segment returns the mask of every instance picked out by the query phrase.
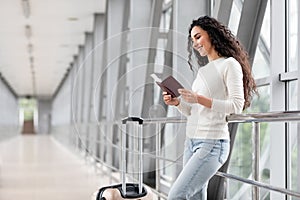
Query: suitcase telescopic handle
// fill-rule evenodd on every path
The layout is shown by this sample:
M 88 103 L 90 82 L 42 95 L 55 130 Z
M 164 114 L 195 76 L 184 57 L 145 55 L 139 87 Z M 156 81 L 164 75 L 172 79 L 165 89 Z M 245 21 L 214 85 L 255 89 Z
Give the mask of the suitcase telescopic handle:
M 138 122 L 139 126 L 139 133 L 141 134 L 139 137 L 139 168 L 139 191 L 140 195 L 142 193 L 143 175 L 142 173 L 143 169 L 143 160 L 142 156 L 143 146 L 142 127 L 143 123 L 144 120 L 142 118 L 138 117 L 128 117 L 123 119 L 122 120 L 122 124 L 125 125 L 125 131 L 122 131 L 121 137 L 122 145 L 122 152 L 121 156 L 122 164 L 122 189 L 125 195 L 126 193 L 126 179 L 125 175 L 126 171 L 126 132 L 126 126 L 127 122 Z
M 127 117 L 123 119 L 122 120 L 122 124 L 125 124 L 130 121 L 133 122 L 138 122 L 140 125 L 144 123 L 143 122 L 144 120 L 142 118 L 138 117 Z

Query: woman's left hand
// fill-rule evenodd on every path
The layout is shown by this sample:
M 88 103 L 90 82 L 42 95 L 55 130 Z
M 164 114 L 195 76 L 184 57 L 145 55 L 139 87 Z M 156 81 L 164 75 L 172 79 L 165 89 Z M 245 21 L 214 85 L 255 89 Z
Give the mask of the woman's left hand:
M 190 90 L 184 89 L 178 89 L 178 91 L 181 95 L 184 100 L 189 103 L 198 103 L 198 94 Z

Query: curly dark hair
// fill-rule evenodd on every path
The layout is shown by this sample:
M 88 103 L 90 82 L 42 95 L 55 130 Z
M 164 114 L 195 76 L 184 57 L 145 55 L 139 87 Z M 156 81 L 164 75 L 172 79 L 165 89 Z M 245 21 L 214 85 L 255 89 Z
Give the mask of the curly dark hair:
M 191 31 L 193 27 L 198 26 L 205 31 L 206 31 L 210 39 L 212 45 L 217 52 L 219 56 L 224 57 L 232 57 L 236 59 L 240 64 L 242 68 L 243 76 L 244 98 L 245 98 L 244 109 L 250 106 L 251 101 L 254 93 L 258 95 L 255 81 L 252 75 L 249 61 L 249 57 L 247 52 L 239 41 L 232 33 L 228 28 L 215 19 L 211 17 L 207 16 L 203 16 L 195 20 L 193 20 L 191 26 L 190 24 L 188 39 L 188 45 L 187 49 L 189 53 L 188 58 L 188 63 L 190 66 L 191 70 L 193 70 L 192 62 L 192 58 L 193 52 L 196 57 L 198 64 L 201 66 L 205 65 L 208 61 L 207 57 L 201 57 L 198 51 L 196 51 L 193 47 L 191 35 Z

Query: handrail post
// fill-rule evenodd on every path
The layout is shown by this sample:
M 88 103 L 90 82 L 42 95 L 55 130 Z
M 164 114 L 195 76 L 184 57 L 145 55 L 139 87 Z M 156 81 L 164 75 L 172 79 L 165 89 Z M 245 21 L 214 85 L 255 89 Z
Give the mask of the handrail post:
M 259 167 L 260 155 L 260 123 L 258 122 L 252 122 L 252 145 L 254 152 L 253 151 L 252 163 L 252 167 L 253 179 L 256 181 L 260 181 L 260 177 L 259 173 L 260 173 Z M 255 200 L 259 200 L 259 189 L 257 186 L 253 186 L 252 189 L 252 199 Z
M 160 161 L 159 157 L 160 157 L 161 139 L 161 124 L 160 122 L 156 122 L 156 190 L 159 191 L 160 191 Z M 161 198 L 159 197 L 158 197 L 158 200 Z
M 144 139 L 143 135 L 139 135 L 138 137 L 139 145 L 139 159 L 138 157 L 139 165 L 139 191 L 140 195 L 142 193 L 143 183 L 143 137 Z M 143 127 L 142 126 L 138 126 L 139 132 L 138 130 L 138 134 L 141 134 L 142 132 Z
M 121 153 L 121 171 L 122 169 L 121 173 L 122 189 L 125 195 L 126 193 L 126 135 L 127 129 L 126 125 L 122 124 L 121 135 L 121 146 L 122 144 Z

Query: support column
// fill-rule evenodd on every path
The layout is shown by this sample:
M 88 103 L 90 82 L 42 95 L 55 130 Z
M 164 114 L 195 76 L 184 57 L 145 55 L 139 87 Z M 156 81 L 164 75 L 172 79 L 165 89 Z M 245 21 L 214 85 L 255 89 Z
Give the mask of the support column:
M 285 84 L 284 82 L 280 82 L 278 78 L 279 74 L 285 71 L 286 62 L 286 58 L 283 50 L 286 48 L 286 37 L 285 33 L 286 29 L 285 16 L 286 18 L 285 9 L 285 1 L 275 1 L 275 0 L 271 2 L 271 60 L 270 64 L 271 68 L 271 100 L 270 111 L 282 111 L 286 109 L 286 105 L 285 98 L 286 95 Z M 270 184 L 276 186 L 284 188 L 286 187 L 286 140 L 286 132 L 284 123 L 270 123 L 270 135 L 271 133 L 270 142 Z M 285 200 L 285 195 L 275 192 L 271 192 L 270 199 L 279 200 Z
M 90 33 L 85 33 L 85 45 L 84 49 L 85 49 L 84 65 L 83 65 L 85 85 L 84 86 L 84 98 L 83 119 L 83 124 L 85 135 L 85 139 L 86 139 L 85 143 L 86 151 L 87 154 L 91 153 L 91 145 L 90 141 L 92 141 L 90 137 L 91 136 L 90 131 L 91 130 L 89 125 L 90 123 L 91 103 L 92 88 L 94 67 L 93 62 L 93 35 Z
M 237 36 L 248 52 L 249 54 L 250 60 L 251 65 L 256 51 L 261 28 L 263 21 L 267 4 L 267 0 L 244 0 L 243 7 L 242 9 L 240 22 L 239 24 Z
M 130 21 L 129 28 L 130 26 L 130 41 L 129 52 L 128 81 L 129 90 L 128 94 L 129 98 L 129 115 L 138 116 L 142 116 L 143 112 L 144 106 L 152 103 L 153 99 L 150 95 L 154 95 L 150 91 L 149 98 L 145 98 L 145 87 L 150 83 L 147 83 L 147 67 L 149 71 L 153 66 L 153 62 L 149 63 L 148 57 L 150 49 L 150 31 L 156 28 L 151 23 L 151 9 L 153 5 L 156 1 L 140 0 L 131 0 Z M 136 76 L 137 73 L 140 76 Z
M 129 28 L 130 26 L 130 45 L 128 50 L 129 54 L 128 77 L 129 90 L 128 95 L 129 111 L 130 115 L 141 116 L 145 118 L 149 118 L 149 110 L 153 103 L 154 98 L 153 89 L 153 81 L 149 74 L 154 73 L 154 66 L 157 48 L 158 32 L 158 28 L 160 23 L 162 11 L 162 0 L 148 1 L 150 0 L 131 0 L 130 21 Z M 149 185 L 154 186 L 155 182 L 155 161 L 149 157 L 145 157 L 144 162 L 144 181 Z M 143 137 L 147 138 L 144 142 L 144 151 L 151 154 L 155 149 L 155 141 L 153 125 L 145 125 L 143 131 Z
M 95 17 L 94 27 L 93 38 L 93 59 L 94 71 L 93 75 L 92 94 L 92 111 L 90 115 L 90 119 L 95 122 L 101 120 L 101 114 L 102 109 L 99 108 L 103 106 L 103 101 L 105 98 L 103 94 L 102 95 L 103 89 L 103 87 L 102 89 L 104 83 L 101 84 L 101 79 L 103 79 L 103 75 L 105 67 L 104 68 L 103 61 L 103 54 L 105 50 L 104 40 L 105 28 L 105 15 L 103 14 L 96 14 Z
M 117 120 L 119 116 L 115 116 L 117 99 L 119 94 L 116 93 L 116 86 L 118 85 L 119 63 L 120 58 L 121 54 L 122 32 L 123 32 L 122 28 L 122 24 L 124 15 L 124 8 L 126 5 L 127 0 L 111 0 L 107 2 L 107 36 L 106 40 L 107 46 L 107 67 L 106 65 L 107 73 L 107 92 L 108 96 L 107 97 L 107 111 L 106 109 L 107 117 L 107 121 Z
M 103 143 L 95 143 L 94 151 L 94 156 L 102 160 L 101 153 L 101 145 L 103 148 L 105 142 L 103 138 L 104 131 L 102 131 L 99 121 L 100 122 L 102 121 L 103 111 L 104 101 L 105 103 L 104 86 L 105 82 L 104 81 L 104 71 L 105 67 L 103 60 L 105 48 L 104 42 L 105 32 L 106 31 L 105 26 L 105 14 L 96 14 L 95 16 L 93 38 L 93 59 L 94 71 L 93 75 L 92 94 L 91 99 L 92 103 L 91 106 L 91 111 L 90 116 L 91 122 L 95 122 L 97 125 L 93 130 L 93 134 L 95 138 L 94 141 L 98 141 Z
M 120 91 L 119 87 L 124 88 L 124 85 L 120 85 L 120 79 L 119 75 L 121 71 L 120 67 L 120 61 L 124 52 L 122 48 L 123 40 L 123 22 L 128 1 L 129 0 L 111 0 L 107 2 L 107 12 L 106 24 L 107 28 L 106 49 L 106 67 L 105 65 L 106 74 L 106 103 L 106 120 L 109 124 L 109 130 L 113 132 L 108 132 L 107 141 L 109 143 L 117 144 L 119 131 L 112 123 L 121 119 L 118 108 L 118 104 L 120 103 L 120 98 L 125 94 L 123 89 L 119 95 L 117 91 Z M 116 167 L 118 167 L 118 160 L 119 153 L 118 149 L 108 146 L 108 153 L 107 157 L 112 160 L 111 163 Z
M 84 138 L 83 137 L 83 131 L 82 127 L 83 121 L 83 111 L 84 103 L 83 99 L 84 97 L 83 93 L 84 94 L 83 90 L 84 90 L 84 72 L 83 68 L 84 52 L 84 48 L 83 46 L 79 46 L 78 58 L 78 62 L 77 64 L 78 66 L 75 74 L 75 78 L 74 87 L 76 87 L 77 93 L 76 92 L 77 106 L 76 121 L 75 120 L 77 131 L 76 129 L 78 136 L 78 149 L 81 150 L 82 150 L 83 146 L 82 143 Z
M 225 25 L 228 25 L 229 23 L 230 16 L 233 2 L 233 0 L 228 0 L 224 1 L 220 0 L 216 0 L 215 3 L 215 5 L 213 11 L 213 17 L 217 19 Z

